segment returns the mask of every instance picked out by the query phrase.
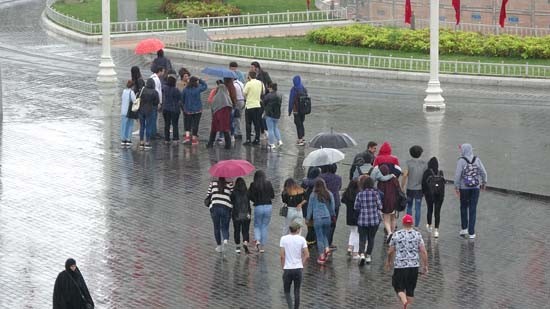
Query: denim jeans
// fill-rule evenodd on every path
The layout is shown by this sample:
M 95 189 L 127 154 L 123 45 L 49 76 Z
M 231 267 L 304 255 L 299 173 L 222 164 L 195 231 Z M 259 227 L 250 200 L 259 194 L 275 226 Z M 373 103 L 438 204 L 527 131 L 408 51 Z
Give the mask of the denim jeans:
M 178 127 L 180 114 L 178 110 L 178 112 L 164 111 L 163 114 L 165 127 L 164 128 L 164 137 L 165 141 L 170 141 L 170 126 L 172 126 L 173 134 L 173 141 L 178 141 L 179 139 L 179 125 Z
M 139 112 L 140 128 L 139 134 L 140 138 L 140 142 L 144 140 L 144 134 L 145 136 L 145 140 L 147 143 L 150 142 L 152 134 L 153 114 L 153 113 L 146 114 L 140 113 Z
M 268 228 L 270 221 L 272 213 L 272 205 L 267 204 L 265 205 L 259 205 L 255 206 L 254 211 L 254 232 L 256 240 L 263 246 L 266 244 L 268 235 Z
M 153 115 L 151 132 L 151 136 L 153 136 L 157 134 L 158 132 L 157 126 L 158 116 L 158 109 L 157 111 L 158 106 L 153 106 L 152 115 Z
M 418 227 L 420 223 L 421 215 L 421 209 L 422 197 L 423 195 L 422 190 L 411 190 L 407 189 L 407 206 L 406 213 L 412 216 L 412 212 L 413 200 L 415 205 L 414 223 L 415 227 Z
M 328 240 L 331 228 L 331 221 L 330 217 L 326 217 L 322 218 L 314 218 L 314 227 L 317 240 L 318 254 L 320 255 L 324 252 L 325 248 L 329 248 L 329 240 Z
M 121 118 L 121 134 L 120 132 L 121 137 L 121 141 L 131 141 L 132 132 L 134 124 L 134 119 L 127 118 L 126 115 L 122 115 Z
M 474 235 L 475 233 L 476 216 L 478 199 L 479 199 L 480 189 L 477 188 L 473 189 L 460 189 L 460 206 L 461 222 L 461 226 L 462 230 L 468 229 L 469 235 Z
M 300 289 L 303 277 L 303 271 L 301 267 L 297 269 L 284 269 L 283 276 L 283 282 L 284 292 L 288 307 L 290 309 L 294 308 L 295 309 L 299 308 L 300 302 Z M 292 283 L 294 283 L 294 304 L 293 304 L 291 295 L 290 290 Z
M 229 225 L 231 217 L 231 210 L 229 207 L 217 204 L 214 204 L 210 210 L 213 223 L 214 227 L 214 232 L 215 238 L 217 245 L 221 245 L 222 241 L 222 236 L 224 241 L 229 239 Z
M 278 123 L 279 119 L 274 118 L 266 116 L 266 120 L 268 132 L 268 136 L 269 144 L 273 145 L 274 144 L 281 140 L 280 133 L 278 126 Z

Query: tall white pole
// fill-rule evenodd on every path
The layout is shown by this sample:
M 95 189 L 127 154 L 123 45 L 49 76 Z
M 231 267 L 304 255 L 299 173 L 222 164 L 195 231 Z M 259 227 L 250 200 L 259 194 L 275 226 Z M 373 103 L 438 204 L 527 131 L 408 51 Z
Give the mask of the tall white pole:
M 112 60 L 111 54 L 110 35 L 110 0 L 102 0 L 102 51 L 101 60 L 99 66 L 99 71 L 97 79 L 98 82 L 116 82 L 117 79 L 115 70 L 114 69 L 115 66 Z
M 427 95 L 424 101 L 423 109 L 444 109 L 445 107 L 444 99 L 441 94 L 443 92 L 440 86 L 439 77 L 439 0 L 431 0 L 430 3 L 430 79 L 426 91 Z

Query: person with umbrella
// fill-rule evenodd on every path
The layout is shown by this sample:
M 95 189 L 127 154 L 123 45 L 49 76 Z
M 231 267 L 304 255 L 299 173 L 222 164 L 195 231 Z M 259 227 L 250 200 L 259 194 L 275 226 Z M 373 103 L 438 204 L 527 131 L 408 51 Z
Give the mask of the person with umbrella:
M 157 51 L 157 58 L 154 59 L 151 65 L 151 72 L 156 73 L 158 67 L 162 67 L 166 69 L 167 71 L 171 71 L 172 70 L 172 66 L 171 62 L 168 58 L 164 56 L 164 52 L 162 48 Z

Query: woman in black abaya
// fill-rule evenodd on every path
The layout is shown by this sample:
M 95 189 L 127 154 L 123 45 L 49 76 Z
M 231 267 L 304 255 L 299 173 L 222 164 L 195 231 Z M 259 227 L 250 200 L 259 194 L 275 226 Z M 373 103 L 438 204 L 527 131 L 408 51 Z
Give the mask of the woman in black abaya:
M 65 262 L 65 270 L 60 273 L 55 281 L 53 297 L 53 309 L 90 309 L 95 307 L 83 277 L 78 268 L 74 259 L 70 258 Z

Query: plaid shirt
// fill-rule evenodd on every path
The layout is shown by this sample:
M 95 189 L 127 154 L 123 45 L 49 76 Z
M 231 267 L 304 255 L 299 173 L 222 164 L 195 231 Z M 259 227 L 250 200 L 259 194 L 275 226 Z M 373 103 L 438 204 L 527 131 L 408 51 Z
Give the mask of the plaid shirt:
M 356 198 L 354 206 L 357 216 L 357 226 L 375 226 L 379 225 L 380 221 L 380 217 L 379 212 L 382 208 L 382 204 L 380 200 L 379 192 L 374 189 L 366 189 L 360 192 L 359 192 Z

